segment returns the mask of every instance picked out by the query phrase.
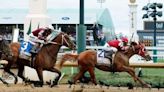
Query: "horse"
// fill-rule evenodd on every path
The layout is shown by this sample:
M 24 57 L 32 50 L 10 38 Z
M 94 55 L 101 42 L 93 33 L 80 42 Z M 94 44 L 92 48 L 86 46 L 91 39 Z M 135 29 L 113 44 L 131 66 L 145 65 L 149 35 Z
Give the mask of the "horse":
M 10 44 L 11 54 L 12 52 L 12 57 L 10 58 L 5 58 L 8 62 L 8 64 L 4 67 L 4 71 L 14 76 L 15 80 L 15 84 L 16 84 L 18 80 L 16 75 L 10 71 L 11 66 L 14 64 L 16 64 L 18 68 L 18 76 L 24 80 L 22 81 L 24 81 L 28 80 L 23 76 L 24 68 L 24 66 L 28 66 L 34 68 L 37 72 L 40 82 L 40 83 L 42 86 L 44 81 L 43 78 L 43 70 L 45 70 L 57 73 L 58 75 L 53 82 L 53 84 L 51 86 L 57 85 L 58 81 L 61 76 L 61 72 L 58 69 L 54 68 L 54 66 L 56 63 L 58 53 L 61 46 L 65 46 L 73 50 L 76 48 L 75 44 L 71 40 L 68 35 L 69 34 L 63 33 L 65 32 L 60 32 L 54 39 L 46 44 L 44 44 L 35 57 L 34 61 L 33 62 L 33 66 L 31 66 L 31 64 L 30 60 L 23 59 L 19 57 L 19 53 L 20 43 L 16 42 Z
M 6 53 L 8 56 L 9 52 L 9 50 L 8 46 L 9 48 L 8 44 L 9 45 L 7 41 L 2 38 L 0 38 L 0 48 L 1 46 L 0 51 L 0 57 L 4 54 L 2 53 Z M 0 78 L 0 80 L 3 82 L 1 83 L 8 85 L 6 86 L 10 86 L 8 84 L 4 79 Z
M 62 57 L 60 66 L 62 66 L 65 61 L 69 58 L 71 58 L 78 61 L 79 72 L 73 77 L 73 79 L 68 81 L 69 84 L 75 84 L 77 80 L 83 76 L 84 76 L 84 73 L 88 71 L 90 75 L 92 83 L 97 84 L 94 71 L 95 67 L 103 71 L 110 72 L 126 72 L 132 76 L 135 82 L 138 81 L 145 87 L 151 87 L 151 86 L 143 81 L 138 77 L 135 74 L 135 72 L 133 68 L 129 66 L 129 60 L 132 55 L 137 54 L 141 56 L 147 60 L 147 61 L 152 59 L 151 58 L 143 43 L 139 43 L 137 44 L 136 42 L 132 42 L 131 44 L 126 51 L 117 51 L 114 56 L 112 65 L 108 64 L 100 63 L 98 63 L 97 52 L 94 50 L 86 50 L 77 55 L 73 54 L 66 54 Z

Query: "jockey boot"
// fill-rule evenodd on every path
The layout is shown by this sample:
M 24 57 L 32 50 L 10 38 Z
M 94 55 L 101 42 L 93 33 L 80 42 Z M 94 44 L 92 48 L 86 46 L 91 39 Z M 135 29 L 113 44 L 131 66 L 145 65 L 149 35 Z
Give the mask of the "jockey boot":
M 108 59 L 110 63 L 109 66 L 110 70 L 114 73 L 113 61 L 112 57 L 114 52 L 113 51 L 113 50 L 109 51 L 105 51 L 104 53 L 104 57 Z
M 110 61 L 110 65 L 112 65 L 112 56 L 114 52 L 112 50 L 110 51 L 104 51 L 104 57 L 106 58 Z

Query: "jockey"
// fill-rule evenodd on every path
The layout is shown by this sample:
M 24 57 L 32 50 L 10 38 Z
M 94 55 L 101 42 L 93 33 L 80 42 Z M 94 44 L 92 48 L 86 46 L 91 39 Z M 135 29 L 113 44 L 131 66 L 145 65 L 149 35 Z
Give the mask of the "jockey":
M 109 59 L 110 61 L 111 63 L 112 61 L 112 57 L 113 53 L 117 52 L 118 50 L 125 51 L 127 48 L 128 39 L 125 37 L 120 38 L 122 39 L 117 39 L 108 41 L 104 46 L 105 48 L 104 53 L 104 57 Z
M 33 31 L 29 36 L 29 41 L 32 45 L 33 43 L 33 46 L 31 52 L 36 53 L 37 53 L 40 47 L 41 47 L 40 44 L 44 44 L 46 40 L 46 37 L 55 29 L 53 27 L 49 26 L 50 27 L 43 28 L 39 28 Z

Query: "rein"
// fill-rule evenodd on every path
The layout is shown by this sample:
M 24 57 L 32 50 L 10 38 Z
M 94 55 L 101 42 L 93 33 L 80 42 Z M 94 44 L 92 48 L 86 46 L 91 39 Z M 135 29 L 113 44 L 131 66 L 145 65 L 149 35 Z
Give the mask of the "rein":
M 64 42 L 64 40 L 69 47 L 70 45 L 66 39 L 65 36 L 65 34 L 62 34 L 62 42 L 61 43 L 50 41 L 52 42 L 47 42 L 55 45 L 63 45 Z
M 139 50 L 138 54 L 141 55 L 143 53 L 141 52 L 145 52 L 141 49 L 141 45 L 139 48 Z M 133 45 L 131 46 L 134 52 L 136 51 L 135 47 Z

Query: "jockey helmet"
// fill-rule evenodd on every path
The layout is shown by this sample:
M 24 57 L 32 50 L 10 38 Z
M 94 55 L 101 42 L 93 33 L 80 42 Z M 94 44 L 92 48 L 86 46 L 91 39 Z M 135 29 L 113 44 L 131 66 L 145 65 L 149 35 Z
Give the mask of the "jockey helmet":
M 124 37 L 121 38 L 122 41 L 127 43 L 128 42 L 128 38 Z
M 48 30 L 49 30 L 53 31 L 54 29 L 55 28 L 51 25 L 49 25 L 49 26 L 45 28 Z

